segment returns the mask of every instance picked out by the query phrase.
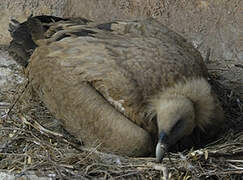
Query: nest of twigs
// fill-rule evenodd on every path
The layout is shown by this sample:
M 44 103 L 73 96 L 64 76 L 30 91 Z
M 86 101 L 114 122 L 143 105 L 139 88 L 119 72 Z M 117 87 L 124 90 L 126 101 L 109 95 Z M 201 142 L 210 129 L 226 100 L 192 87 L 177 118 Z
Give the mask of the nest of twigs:
M 0 169 L 15 173 L 20 176 L 34 171 L 39 176 L 51 177 L 54 179 L 89 179 L 93 178 L 116 179 L 130 178 L 139 179 L 189 179 L 187 178 L 196 179 L 216 178 L 225 179 L 241 177 L 240 173 L 243 173 L 243 131 L 241 131 L 243 127 L 243 105 L 241 99 L 233 92 L 229 89 L 225 87 L 216 80 L 210 80 L 222 102 L 225 112 L 228 128 L 224 135 L 221 138 L 202 149 L 194 150 L 193 149 L 178 153 L 171 153 L 167 155 L 162 164 L 155 163 L 155 158 L 134 158 L 124 157 L 100 152 L 95 149 L 88 149 L 62 129 L 61 125 L 57 121 L 46 108 L 42 102 L 36 97 L 29 86 L 27 81 L 19 87 L 7 92 L 1 92 L 1 99 L 10 104 L 6 113 L 1 115 L 0 128 Z

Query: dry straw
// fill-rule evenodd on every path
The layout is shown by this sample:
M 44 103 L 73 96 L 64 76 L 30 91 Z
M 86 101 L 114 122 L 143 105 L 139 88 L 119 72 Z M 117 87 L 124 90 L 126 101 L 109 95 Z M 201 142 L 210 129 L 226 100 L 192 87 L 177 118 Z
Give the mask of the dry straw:
M 229 89 L 225 87 L 216 80 L 211 80 L 211 83 L 219 96 L 224 108 L 227 121 L 227 131 L 219 139 L 202 149 L 194 150 L 193 149 L 178 153 L 171 153 L 167 155 L 162 164 L 156 164 L 154 158 L 134 158 L 124 157 L 100 152 L 95 149 L 88 149 L 62 129 L 58 122 L 51 114 L 44 105 L 35 95 L 32 91 L 27 82 L 16 88 L 17 90 L 2 92 L 1 96 L 5 102 L 9 102 L 11 105 L 8 112 L 1 117 L 0 126 L 0 139 L 1 143 L 0 148 L 0 169 L 15 173 L 19 176 L 35 171 L 35 174 L 56 179 L 89 179 L 93 178 L 116 179 L 125 179 L 129 178 L 134 179 L 186 179 L 211 178 L 230 179 L 240 178 L 243 171 L 243 132 L 241 128 L 243 127 L 243 107 L 242 100 L 233 92 Z

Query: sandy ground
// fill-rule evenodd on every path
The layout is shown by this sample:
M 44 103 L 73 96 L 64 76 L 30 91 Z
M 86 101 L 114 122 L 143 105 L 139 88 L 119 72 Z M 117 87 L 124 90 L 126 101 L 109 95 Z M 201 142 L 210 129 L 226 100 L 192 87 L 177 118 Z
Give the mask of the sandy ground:
M 16 63 L 8 54 L 8 53 L 5 48 L 0 48 L 0 128 L 1 126 L 1 119 L 5 116 L 8 111 L 10 106 L 11 106 L 11 102 L 9 102 L 10 97 L 5 96 L 6 92 L 9 92 L 9 96 L 16 91 L 16 87 L 22 83 L 24 79 L 24 78 L 21 72 L 21 67 L 18 65 Z M 10 173 L 2 171 L 1 173 L 0 171 L 0 179 L 3 180 L 16 180 L 17 178 L 16 176 Z M 25 179 L 36 179 L 47 180 L 51 178 L 40 178 L 34 175 L 35 174 L 29 174 L 31 175 L 26 175 L 20 178 Z M 0 147 L 1 148 L 2 147 L 4 143 L 2 141 Z
M 52 180 L 52 178 L 43 177 L 39 177 L 33 174 L 23 176 L 19 177 L 17 177 L 14 175 L 4 172 L 0 172 L 0 179 L 3 180 Z
M 20 74 L 21 67 L 9 56 L 7 51 L 5 50 L 1 50 L 0 48 L 0 84 L 1 90 L 6 90 L 10 89 L 10 88 L 22 83 L 24 77 L 21 75 Z
M 4 95 L 2 94 L 6 94 L 6 92 L 9 92 L 9 95 L 11 94 L 10 92 L 12 92 L 16 90 L 16 87 L 22 83 L 24 79 L 23 75 L 21 72 L 21 68 L 8 54 L 8 53 L 5 48 L 0 48 L 0 115 L 2 116 L 6 114 L 6 110 L 7 111 L 10 104 L 10 102 L 7 102 L 6 98 L 2 96 Z

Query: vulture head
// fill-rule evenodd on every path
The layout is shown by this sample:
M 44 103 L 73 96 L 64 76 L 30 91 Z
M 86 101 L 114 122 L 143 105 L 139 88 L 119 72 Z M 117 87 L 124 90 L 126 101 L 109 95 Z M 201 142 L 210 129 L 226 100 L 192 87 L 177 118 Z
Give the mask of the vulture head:
M 209 136 L 204 138 L 205 141 L 210 140 L 206 138 L 212 138 L 217 133 L 216 129 L 221 129 L 219 128 L 214 128 L 215 125 L 219 127 L 218 123 L 223 122 L 223 112 L 221 107 L 218 101 L 215 97 L 208 82 L 204 79 L 194 79 L 186 81 L 185 83 L 179 83 L 173 87 L 166 90 L 162 92 L 152 100 L 153 107 L 155 112 L 157 116 L 158 136 L 158 141 L 156 147 L 156 161 L 161 162 L 169 148 L 185 137 L 191 136 L 196 128 L 207 134 Z
M 191 134 L 196 125 L 195 118 L 195 110 L 193 106 L 193 103 L 188 99 L 184 97 L 169 97 L 167 98 L 166 98 L 158 104 L 157 116 L 158 130 L 159 134 L 158 141 L 156 148 L 156 155 L 157 161 L 161 161 L 162 160 L 165 153 L 171 145 L 173 145 L 179 140 L 183 137 Z

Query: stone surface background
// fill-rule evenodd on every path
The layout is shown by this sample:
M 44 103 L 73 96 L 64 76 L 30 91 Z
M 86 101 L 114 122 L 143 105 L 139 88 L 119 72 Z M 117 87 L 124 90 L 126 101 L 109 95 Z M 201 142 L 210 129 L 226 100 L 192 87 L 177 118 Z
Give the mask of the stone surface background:
M 8 23 L 10 18 L 15 18 L 22 21 L 32 13 L 35 15 L 45 14 L 68 17 L 73 16 L 81 16 L 89 19 L 101 21 L 107 21 L 117 19 L 134 19 L 148 17 L 153 17 L 157 19 L 185 37 L 195 45 L 205 58 L 208 49 L 210 49 L 210 60 L 208 64 L 209 71 L 214 71 L 219 74 L 222 82 L 238 92 L 243 96 L 243 12 L 243 0 L 88 0 L 11 0 L 0 0 L 0 44 L 7 44 L 11 39 L 8 32 Z

